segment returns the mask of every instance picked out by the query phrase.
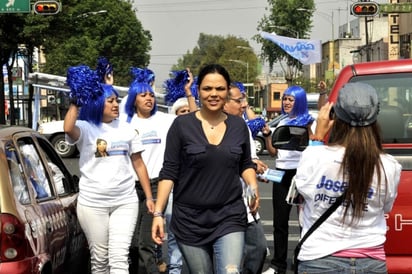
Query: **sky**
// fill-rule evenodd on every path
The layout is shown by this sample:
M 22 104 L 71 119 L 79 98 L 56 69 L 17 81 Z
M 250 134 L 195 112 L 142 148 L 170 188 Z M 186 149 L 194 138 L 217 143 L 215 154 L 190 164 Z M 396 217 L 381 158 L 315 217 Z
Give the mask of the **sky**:
M 200 33 L 225 36 L 232 35 L 247 39 L 256 53 L 260 53 L 260 46 L 251 38 L 257 34 L 257 25 L 266 12 L 267 0 L 137 0 L 135 5 L 137 17 L 142 24 L 144 29 L 150 31 L 153 39 L 152 43 L 151 58 L 149 66 L 156 74 L 156 82 L 161 83 L 169 77 L 169 70 L 177 61 L 181 57 L 196 46 Z M 338 35 L 338 26 L 347 22 L 348 18 L 348 8 L 355 0 L 315 0 L 315 9 L 311 39 L 319 39 L 323 42 L 332 39 L 332 17 L 335 40 Z M 267 72 L 268 68 L 264 66 L 263 71 Z M 354 18 L 350 15 L 349 20 Z

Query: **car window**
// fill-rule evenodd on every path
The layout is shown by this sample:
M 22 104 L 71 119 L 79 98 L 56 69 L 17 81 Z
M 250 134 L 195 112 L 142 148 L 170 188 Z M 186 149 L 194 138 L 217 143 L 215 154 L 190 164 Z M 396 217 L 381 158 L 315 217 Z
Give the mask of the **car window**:
M 378 94 L 380 106 L 378 121 L 381 128 L 384 143 L 408 143 L 412 142 L 412 73 L 403 73 L 401 74 L 391 74 L 367 76 L 362 76 L 354 77 L 350 82 L 365 82 L 373 86 L 376 90 Z
M 60 196 L 69 195 L 67 194 L 78 192 L 78 177 L 74 178 L 70 173 L 65 166 L 63 162 L 54 149 L 45 139 L 41 138 L 36 138 L 40 146 L 47 161 L 48 166 L 56 189 L 57 194 Z
M 9 168 L 9 173 L 13 188 L 14 193 L 17 198 L 21 204 L 30 204 L 30 197 L 27 185 L 24 176 L 20 167 L 18 159 L 14 145 L 12 143 L 8 143 L 5 147 L 6 156 Z
M 23 159 L 22 158 L 23 165 L 25 169 L 26 175 L 30 181 L 35 191 L 36 199 L 43 199 L 53 197 L 53 188 L 50 183 L 48 176 L 47 178 L 46 170 L 31 138 L 22 138 L 18 140 L 18 142 L 20 151 Z

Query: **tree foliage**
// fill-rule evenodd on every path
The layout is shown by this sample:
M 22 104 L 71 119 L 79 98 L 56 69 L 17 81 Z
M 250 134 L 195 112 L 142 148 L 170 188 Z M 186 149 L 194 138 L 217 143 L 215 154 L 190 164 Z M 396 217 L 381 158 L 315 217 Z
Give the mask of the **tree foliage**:
M 106 56 L 113 65 L 117 85 L 127 86 L 130 82 L 130 66 L 146 67 L 149 63 L 151 57 L 148 53 L 151 49 L 150 43 L 152 39 L 150 32 L 143 29 L 141 22 L 137 19 L 131 5 L 128 1 L 118 0 L 113 1 L 97 0 L 68 0 L 63 3 L 64 7 L 61 13 L 54 17 L 53 28 L 49 30 L 49 34 L 43 44 L 47 59 L 44 72 L 60 75 L 65 75 L 67 68 L 74 65 L 85 64 L 93 68 L 96 66 L 96 61 L 99 56 Z
M 196 47 L 186 53 L 183 57 L 178 59 L 177 65 L 173 66 L 171 70 L 181 70 L 189 67 L 195 76 L 205 64 L 218 63 L 227 68 L 233 81 L 240 81 L 244 83 L 251 82 L 255 79 L 260 72 L 259 62 L 257 57 L 247 40 L 230 35 L 226 36 L 215 35 L 211 35 L 200 33 Z
M 95 68 L 98 56 L 106 56 L 114 66 L 117 85 L 128 85 L 130 81 L 129 67 L 136 66 L 144 67 L 148 65 L 150 58 L 148 53 L 151 49 L 150 43 L 152 39 L 149 31 L 144 30 L 136 16 L 129 1 L 119 0 L 106 1 L 102 0 L 61 0 L 62 7 L 61 12 L 55 15 L 40 15 L 33 13 L 25 14 L 0 14 L 0 67 L 7 66 L 10 91 L 12 86 L 11 68 L 17 54 L 23 56 L 26 64 L 26 73 L 33 72 L 33 53 L 35 48 L 41 48 L 47 60 L 44 67 L 37 67 L 43 72 L 65 76 L 68 67 L 83 64 Z M 29 127 L 31 127 L 33 88 L 29 88 L 28 109 L 28 115 Z M 5 100 L 3 70 L 0 69 L 0 102 Z M 13 93 L 9 92 L 10 106 L 10 123 L 14 123 Z M 4 104 L 0 103 L 0 124 L 5 124 L 5 109 Z
M 0 16 L 0 39 L 1 43 L 0 50 L 0 113 L 3 113 L 0 116 L 0 124 L 5 124 L 5 104 L 2 102 L 5 102 L 5 87 L 3 69 L 3 65 L 6 65 L 7 70 L 8 74 L 8 81 L 12 80 L 11 71 L 15 56 L 18 51 L 18 46 L 21 41 L 21 36 L 17 34 L 22 32 L 24 24 L 24 17 L 21 15 L 13 15 L 5 14 Z M 9 93 L 12 100 L 13 93 L 12 87 L 13 86 L 9 85 Z M 11 103 L 13 106 L 13 99 Z
M 296 38 L 298 37 L 302 39 L 307 37 L 312 27 L 312 22 L 311 18 L 315 8 L 314 1 L 312 0 L 268 0 L 269 7 L 267 8 L 269 14 L 263 16 L 258 25 L 258 31 L 273 32 L 279 35 Z M 270 70 L 272 70 L 275 63 L 279 63 L 286 76 L 286 80 L 290 82 L 297 76 L 297 72 L 302 69 L 302 64 L 298 61 L 290 56 L 278 46 L 271 42 L 262 38 L 261 36 L 257 35 L 254 38 L 257 42 L 261 44 L 261 58 L 268 62 Z

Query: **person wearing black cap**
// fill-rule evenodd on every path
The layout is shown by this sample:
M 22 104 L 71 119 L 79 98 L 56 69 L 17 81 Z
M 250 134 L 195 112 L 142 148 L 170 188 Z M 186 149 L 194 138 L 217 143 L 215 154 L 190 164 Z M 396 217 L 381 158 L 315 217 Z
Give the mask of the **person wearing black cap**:
M 343 202 L 303 243 L 298 256 L 298 273 L 338 273 L 349 273 L 361 271 L 365 273 L 387 273 L 384 246 L 386 238 L 386 228 L 385 214 L 391 210 L 397 195 L 401 166 L 391 155 L 385 153 L 382 146 L 380 129 L 377 120 L 379 109 L 378 97 L 374 88 L 367 83 L 347 83 L 340 91 L 335 105 L 328 102 L 321 108 L 317 120 L 314 142 L 319 144 L 329 132 L 330 137 L 327 145 L 310 146 L 304 151 L 295 177 L 296 187 L 305 200 L 302 215 L 302 237 L 318 218 L 342 195 Z

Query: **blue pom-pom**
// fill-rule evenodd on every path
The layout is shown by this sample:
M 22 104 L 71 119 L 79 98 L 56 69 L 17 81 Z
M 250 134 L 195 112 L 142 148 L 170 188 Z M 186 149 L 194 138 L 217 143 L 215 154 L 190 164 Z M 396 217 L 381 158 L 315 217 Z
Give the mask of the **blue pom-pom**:
M 255 139 L 258 133 L 262 130 L 265 125 L 265 120 L 261 117 L 257 117 L 257 118 L 249 120 L 246 122 L 248 126 L 251 131 L 253 139 Z
M 193 97 L 197 100 L 199 99 L 197 84 L 196 85 L 198 77 L 196 75 L 196 78 L 195 76 L 192 84 L 191 87 L 191 93 Z
M 139 83 L 146 83 L 150 85 L 152 85 L 155 80 L 155 75 L 153 71 L 149 69 L 145 68 L 141 68 L 133 67 L 131 68 L 131 72 L 133 79 L 133 81 Z
M 185 96 L 185 92 L 184 88 L 187 83 L 189 80 L 189 73 L 185 70 L 182 70 L 178 71 L 174 71 L 170 74 L 172 74 L 172 78 L 166 80 L 163 85 L 166 91 L 165 100 L 169 105 L 173 104 L 176 100 L 180 98 Z
M 97 72 L 91 69 L 85 65 L 79 65 L 81 66 L 69 67 L 67 74 L 67 83 L 70 88 L 70 92 L 69 95 L 72 100 L 75 99 L 76 105 L 81 106 L 85 105 L 94 100 L 103 94 L 103 90 L 101 88 Z
M 105 76 L 109 74 L 112 74 L 113 70 L 113 67 L 105 57 L 99 57 L 98 59 L 98 63 L 96 69 L 96 71 L 99 77 L 101 83 L 104 83 L 105 81 Z

